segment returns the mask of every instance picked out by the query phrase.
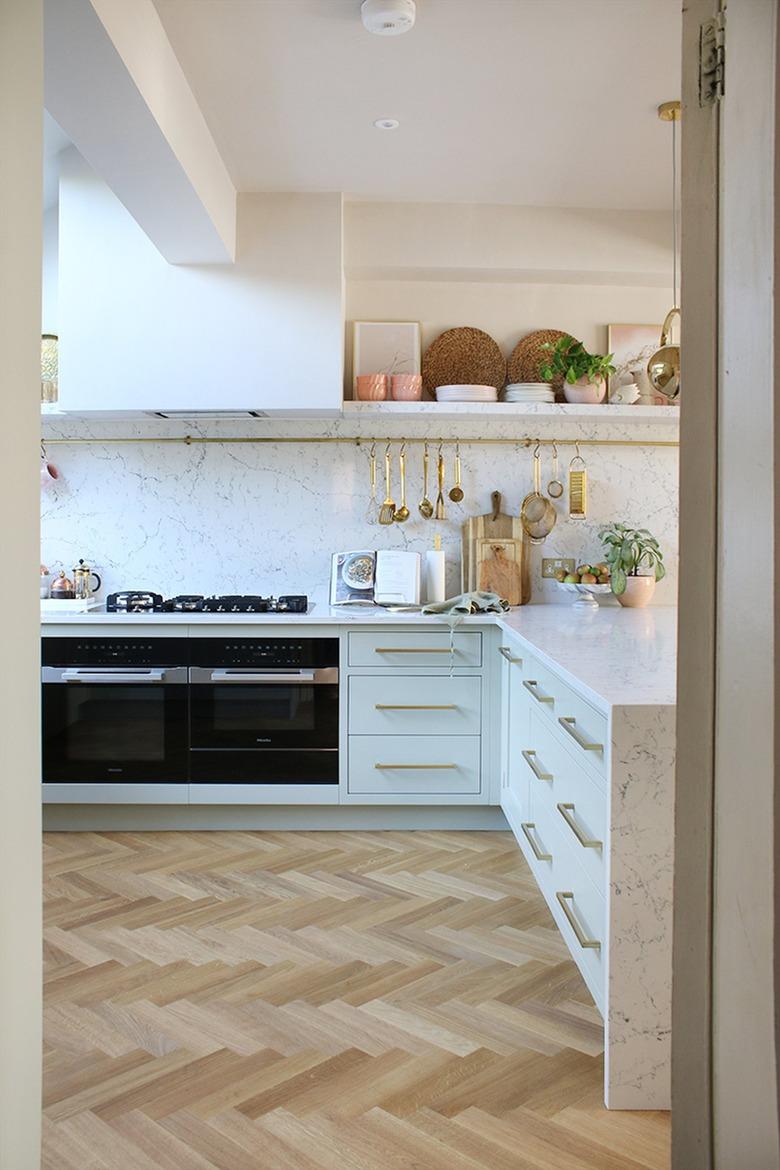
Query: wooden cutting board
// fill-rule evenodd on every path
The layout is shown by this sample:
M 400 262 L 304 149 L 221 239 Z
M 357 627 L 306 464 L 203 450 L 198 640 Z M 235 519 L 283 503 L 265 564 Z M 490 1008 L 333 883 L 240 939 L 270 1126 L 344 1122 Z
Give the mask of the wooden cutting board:
M 493 511 L 484 515 L 469 518 L 462 527 L 462 591 L 480 590 L 498 593 L 512 605 L 526 604 L 530 599 L 530 584 L 524 535 L 519 516 L 512 516 L 501 511 L 501 493 L 495 490 L 492 494 Z

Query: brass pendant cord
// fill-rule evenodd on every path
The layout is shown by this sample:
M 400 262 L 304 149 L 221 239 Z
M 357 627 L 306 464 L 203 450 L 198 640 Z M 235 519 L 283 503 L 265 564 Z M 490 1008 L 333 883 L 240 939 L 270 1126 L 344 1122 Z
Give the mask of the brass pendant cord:
M 84 445 L 183 444 L 187 445 L 204 444 L 350 444 L 359 448 L 374 443 L 420 445 L 435 443 L 458 443 L 462 446 L 498 445 L 528 448 L 537 444 L 553 446 L 602 446 L 675 448 L 679 446 L 679 440 L 636 439 L 567 439 L 524 436 L 511 438 L 499 437 L 459 437 L 450 439 L 437 439 L 430 436 L 417 438 L 366 436 L 305 436 L 301 437 L 283 436 L 210 436 L 185 435 L 179 436 L 99 437 L 51 437 L 44 440 L 46 446 L 63 445 Z

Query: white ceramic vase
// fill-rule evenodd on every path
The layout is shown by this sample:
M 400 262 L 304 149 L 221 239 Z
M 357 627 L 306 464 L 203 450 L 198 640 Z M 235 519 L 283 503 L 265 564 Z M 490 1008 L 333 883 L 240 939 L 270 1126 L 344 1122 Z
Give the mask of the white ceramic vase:
M 564 395 L 568 403 L 575 404 L 589 404 L 594 405 L 602 402 L 606 393 L 606 380 L 602 378 L 591 383 L 585 376 L 572 384 L 564 381 L 563 386 Z

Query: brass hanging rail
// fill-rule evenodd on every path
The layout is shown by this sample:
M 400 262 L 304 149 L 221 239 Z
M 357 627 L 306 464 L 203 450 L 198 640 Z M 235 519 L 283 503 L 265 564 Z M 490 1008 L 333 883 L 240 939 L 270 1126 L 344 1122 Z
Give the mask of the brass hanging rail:
M 461 446 L 478 445 L 501 445 L 527 448 L 538 443 L 561 446 L 602 446 L 675 448 L 679 446 L 679 440 L 637 439 L 568 439 L 525 436 L 512 438 L 496 437 L 466 437 L 458 436 L 453 438 L 384 436 L 303 436 L 299 437 L 245 436 L 207 436 L 186 435 L 182 436 L 98 437 L 52 437 L 43 439 L 46 446 L 91 444 L 100 445 L 131 444 L 158 444 L 179 443 L 187 445 L 203 444 L 351 444 L 360 447 L 374 443 L 405 443 L 410 446 L 437 443 L 453 444 L 457 441 Z

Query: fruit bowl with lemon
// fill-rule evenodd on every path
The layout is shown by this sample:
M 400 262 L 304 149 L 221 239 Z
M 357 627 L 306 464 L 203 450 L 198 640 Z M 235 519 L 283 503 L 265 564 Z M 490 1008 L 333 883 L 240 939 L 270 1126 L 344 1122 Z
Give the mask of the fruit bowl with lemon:
M 573 573 L 565 574 L 563 570 L 556 572 L 556 579 L 565 591 L 577 594 L 577 599 L 574 603 L 575 609 L 593 612 L 599 609 L 598 595 L 604 595 L 612 592 L 610 567 L 605 561 L 597 564 L 584 563 L 578 566 Z

